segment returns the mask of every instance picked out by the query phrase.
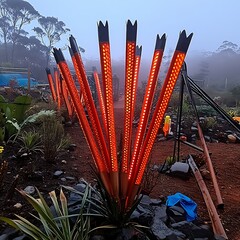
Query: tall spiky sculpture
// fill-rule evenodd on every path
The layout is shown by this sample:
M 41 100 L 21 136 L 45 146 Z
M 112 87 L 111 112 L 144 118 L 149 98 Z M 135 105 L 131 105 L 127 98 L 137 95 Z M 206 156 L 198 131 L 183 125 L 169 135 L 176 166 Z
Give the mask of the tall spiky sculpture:
M 118 162 L 117 153 L 117 146 L 115 128 L 112 75 L 111 59 L 109 35 L 108 22 L 105 23 L 99 22 L 98 27 L 99 46 L 102 78 L 102 90 L 100 85 L 98 76 L 96 70 L 94 73 L 95 82 L 100 105 L 101 121 L 93 100 L 78 46 L 75 39 L 71 36 L 70 39 L 70 52 L 78 81 L 84 98 L 85 105 L 89 119 L 86 117 L 86 113 L 68 66 L 60 49 L 54 49 L 54 55 L 60 71 L 72 100 L 76 113 L 92 154 L 98 174 L 108 195 L 112 198 L 120 212 L 128 212 L 134 202 L 139 191 L 144 173 L 157 133 L 162 121 L 188 49 L 192 37 L 192 33 L 187 37 L 185 31 L 181 32 L 179 38 L 176 49 L 174 53 L 162 88 L 158 96 L 158 101 L 150 121 L 149 121 L 153 99 L 155 91 L 166 41 L 165 33 L 161 38 L 157 36 L 156 43 L 141 112 L 139 124 L 133 146 L 131 146 L 133 137 L 132 129 L 132 125 L 136 95 L 142 47 L 136 46 L 137 30 L 137 21 L 133 24 L 128 20 L 126 35 L 125 85 L 124 126 L 123 144 L 121 164 Z

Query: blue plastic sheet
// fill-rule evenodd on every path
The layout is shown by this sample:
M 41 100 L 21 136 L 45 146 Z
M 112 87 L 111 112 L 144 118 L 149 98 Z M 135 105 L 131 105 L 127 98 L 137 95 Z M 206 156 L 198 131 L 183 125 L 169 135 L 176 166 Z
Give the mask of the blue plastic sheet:
M 177 205 L 182 207 L 185 210 L 186 214 L 186 220 L 188 221 L 192 221 L 196 219 L 197 215 L 197 204 L 191 199 L 185 195 L 181 193 L 176 193 L 176 194 L 169 196 L 168 196 L 167 200 L 166 205 L 170 207 L 173 206 Z

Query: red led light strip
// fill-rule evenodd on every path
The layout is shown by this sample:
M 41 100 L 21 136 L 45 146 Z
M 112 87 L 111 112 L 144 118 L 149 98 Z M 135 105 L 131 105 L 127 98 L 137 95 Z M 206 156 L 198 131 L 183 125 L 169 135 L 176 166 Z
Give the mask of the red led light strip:
M 73 102 L 80 123 L 86 139 L 91 150 L 95 164 L 105 187 L 110 194 L 112 193 L 111 186 L 109 178 L 105 164 L 102 160 L 102 158 L 96 143 L 90 126 L 87 119 L 84 108 L 80 99 L 73 79 L 71 73 L 65 60 L 62 54 L 61 50 L 54 49 L 54 55 L 61 73 L 66 82 L 66 84 Z
M 56 94 L 54 85 L 52 76 L 49 68 L 46 68 L 46 71 L 49 84 L 52 96 L 54 102 L 56 102 L 57 97 Z
M 60 82 L 59 75 L 57 69 L 54 69 L 54 77 L 56 86 L 57 98 L 57 107 L 59 111 L 61 107 L 61 91 Z
M 171 64 L 163 87 L 161 92 L 160 97 L 156 106 L 156 110 L 155 111 L 146 136 L 143 147 L 142 147 L 140 155 L 141 162 L 139 162 L 137 169 L 138 173 L 135 182 L 136 185 L 140 185 L 146 166 L 152 148 L 158 131 L 161 123 L 163 119 L 165 113 L 169 102 L 176 82 L 178 77 L 185 57 L 185 53 L 175 52 L 173 59 Z
M 113 97 L 112 74 L 111 62 L 110 49 L 109 38 L 108 27 L 108 23 L 104 26 L 102 22 L 99 22 L 98 27 L 99 42 L 100 56 L 102 75 L 104 94 L 106 111 L 108 136 L 109 140 L 109 144 L 110 160 L 111 164 L 110 169 L 110 178 L 111 178 L 114 196 L 117 200 L 119 197 L 119 181 L 118 170 L 117 151 L 116 146 L 115 123 L 114 116 L 113 101 Z
M 107 122 L 106 111 L 103 97 L 101 88 L 99 79 L 97 71 L 95 69 L 94 73 L 93 73 L 96 86 L 97 96 L 98 94 L 98 99 L 100 107 L 100 111 L 102 116 L 103 126 L 104 124 L 105 131 L 107 134 Z
M 72 52 L 70 52 L 72 56 L 72 60 L 78 80 L 80 84 L 80 88 L 81 88 L 84 99 L 85 104 L 89 117 L 91 124 L 92 129 L 100 150 L 102 157 L 103 161 L 105 164 L 108 171 L 109 173 L 110 163 L 110 159 L 109 154 L 106 143 L 101 126 L 100 122 L 94 102 L 91 91 L 82 61 L 75 39 L 71 36 L 70 41 Z
M 165 35 L 163 35 L 161 39 L 157 35 L 155 50 L 153 56 L 151 68 L 149 75 L 148 82 L 146 89 L 142 108 L 136 136 L 134 144 L 134 148 L 131 162 L 128 177 L 130 181 L 132 177 L 132 174 L 136 174 L 137 173 L 132 171 L 135 170 L 137 163 L 138 165 L 137 160 L 140 149 L 142 145 L 143 140 L 147 126 L 148 121 L 155 90 L 156 88 L 158 77 L 159 72 L 164 50 L 166 39 Z
M 134 94 L 133 90 L 134 80 L 135 58 L 136 52 L 136 44 L 137 26 L 137 22 L 133 26 L 129 20 L 128 19 L 127 26 L 127 30 L 126 49 L 125 72 L 125 98 L 124 121 L 124 125 L 123 144 L 122 153 L 121 172 L 127 174 L 128 172 L 128 168 L 131 148 L 131 144 L 132 124 L 134 111 L 132 110 L 134 109 L 133 104 Z
M 132 103 L 133 115 L 134 113 L 135 104 L 136 100 L 136 97 L 138 82 L 140 66 L 141 58 L 142 47 L 136 46 L 136 52 L 134 68 L 133 86 L 132 93 L 133 91 Z
M 186 37 L 186 33 L 184 30 L 180 35 L 176 49 L 173 56 L 172 60 L 159 97 L 153 116 L 151 120 L 150 125 L 143 143 L 138 156 L 137 161 L 137 165 L 134 167 L 133 172 L 128 190 L 128 197 L 126 203 L 126 209 L 131 205 L 133 201 L 135 196 L 139 189 L 149 157 L 152 148 L 161 122 L 163 119 L 166 110 L 172 93 L 176 82 L 180 72 L 186 53 L 192 37 L 192 33 L 188 36 L 190 37 Z
M 68 92 L 65 80 L 63 79 L 62 78 L 61 83 L 63 96 L 68 112 L 69 118 L 72 119 L 73 115 L 73 109 L 70 101 Z

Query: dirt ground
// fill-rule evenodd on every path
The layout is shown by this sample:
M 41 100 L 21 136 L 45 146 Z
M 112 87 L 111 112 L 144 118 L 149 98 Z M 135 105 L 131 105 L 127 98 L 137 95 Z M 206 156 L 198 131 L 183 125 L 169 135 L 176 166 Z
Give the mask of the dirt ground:
M 240 184 L 240 144 L 220 143 L 208 143 L 208 147 L 216 174 L 224 205 L 224 210 L 219 210 L 219 214 L 229 239 L 234 240 L 240 240 Z M 169 176 L 165 174 L 161 174 L 157 181 L 155 186 L 151 194 L 151 196 L 156 198 L 164 196 L 165 197 L 180 192 L 186 195 L 195 201 L 198 205 L 198 214 L 205 222 L 211 222 L 201 193 L 194 176 L 191 176 L 189 180 L 185 180 L 178 178 Z M 85 140 L 79 137 L 80 134 L 78 130 L 72 129 L 71 130 L 71 135 L 75 140 L 78 147 L 73 154 L 75 157 L 74 163 L 79 171 L 79 176 L 84 176 L 86 179 L 91 180 L 91 169 L 89 163 L 91 155 L 86 146 Z M 166 141 L 160 141 L 155 143 L 151 157 L 151 162 L 156 165 L 163 164 L 166 158 L 173 155 L 174 141 L 172 140 L 168 140 Z M 117 137 L 118 141 L 123 128 L 123 111 L 121 101 L 115 104 L 115 124 Z M 180 150 L 180 155 L 183 157 L 188 156 L 188 154 L 199 155 L 199 152 L 181 143 Z M 216 202 L 216 197 L 211 180 L 207 174 L 205 182 L 215 204 Z M 200 142 L 196 144 L 201 147 Z
M 54 164 L 49 165 L 40 161 L 32 163 L 17 163 L 9 169 L 9 173 L 6 177 L 4 184 L 6 185 L 12 182 L 12 177 L 19 173 L 22 176 L 17 186 L 19 188 L 23 188 L 28 185 L 33 185 L 39 188 L 41 192 L 46 193 L 55 189 L 59 189 L 59 185 L 63 184 L 73 185 L 82 177 L 91 182 L 94 178 L 90 165 L 93 165 L 91 154 L 78 124 L 65 128 L 70 135 L 73 143 L 77 145 L 75 150 L 64 155 Z M 229 240 L 240 240 L 240 179 L 239 175 L 240 171 L 240 144 L 208 143 L 208 148 L 211 153 L 211 157 L 218 181 L 224 203 L 224 210 L 218 211 Z M 198 205 L 198 214 L 205 222 L 210 222 L 207 210 L 202 196 L 194 177 L 192 175 L 189 180 L 183 180 L 179 178 L 169 176 L 165 174 L 161 174 L 151 194 L 152 197 L 156 198 L 164 196 L 165 197 L 175 193 L 180 192 L 186 195 L 195 201 Z M 0 197 L 0 215 L 13 216 L 13 213 L 23 214 L 29 211 L 29 206 L 27 206 L 20 196 L 15 192 L 11 200 L 3 204 L 4 198 L 6 191 L 2 190 Z M 173 155 L 173 150 L 174 140 L 168 140 L 166 141 L 160 141 L 155 143 L 151 158 L 152 163 L 159 165 L 163 163 L 167 156 Z M 123 129 L 123 113 L 122 104 L 120 100 L 115 106 L 115 116 L 117 138 L 119 142 L 120 134 Z M 39 181 L 28 179 L 24 179 L 24 171 L 44 171 L 43 179 Z M 70 176 L 75 178 L 75 180 L 69 180 L 63 183 L 58 179 L 53 178 L 53 171 L 60 170 L 64 171 L 64 176 Z M 180 153 L 183 157 L 189 154 L 200 154 L 197 151 L 185 145 L 181 144 L 181 149 Z M 216 198 L 210 178 L 205 181 L 215 204 Z M 20 210 L 13 207 L 18 202 L 22 203 L 23 207 Z M 4 225 L 0 225 L 0 233 L 4 229 Z

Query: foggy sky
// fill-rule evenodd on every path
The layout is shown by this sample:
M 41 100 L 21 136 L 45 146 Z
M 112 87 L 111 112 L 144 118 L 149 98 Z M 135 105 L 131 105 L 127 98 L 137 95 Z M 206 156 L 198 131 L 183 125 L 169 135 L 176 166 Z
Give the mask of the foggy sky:
M 236 0 L 152 0 L 145 1 L 141 0 L 123 0 L 119 1 L 111 0 L 97 0 L 93 1 L 89 0 L 52 0 L 46 1 L 32 0 L 28 0 L 39 13 L 45 16 L 53 16 L 64 22 L 71 32 L 62 38 L 62 42 L 55 47 L 61 47 L 68 43 L 67 39 L 71 33 L 76 39 L 79 45 L 86 50 L 83 57 L 87 59 L 99 59 L 97 28 L 97 21 L 108 21 L 110 33 L 111 54 L 113 59 L 122 59 L 125 55 L 125 41 L 126 23 L 129 18 L 133 22 L 137 19 L 138 25 L 137 44 L 143 46 L 142 58 L 148 59 L 152 57 L 154 47 L 157 34 L 167 33 L 167 42 L 165 54 L 170 50 L 174 50 L 180 31 L 185 29 L 188 36 L 192 31 L 194 34 L 189 50 L 189 54 L 199 51 L 215 51 L 225 39 L 240 45 L 239 18 L 240 1 Z

